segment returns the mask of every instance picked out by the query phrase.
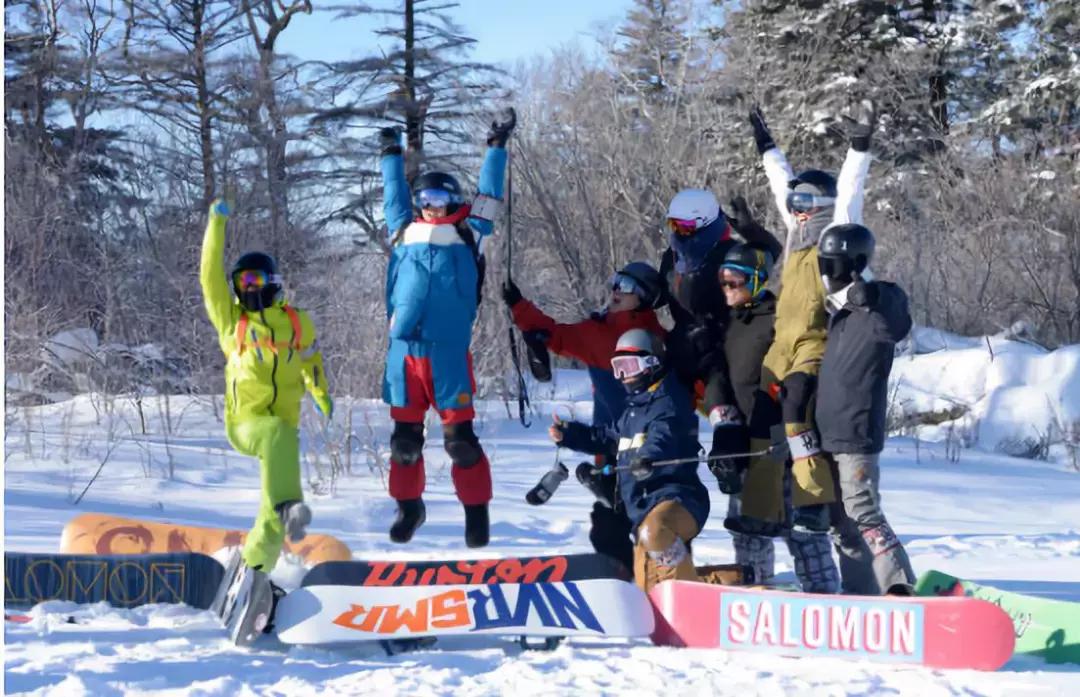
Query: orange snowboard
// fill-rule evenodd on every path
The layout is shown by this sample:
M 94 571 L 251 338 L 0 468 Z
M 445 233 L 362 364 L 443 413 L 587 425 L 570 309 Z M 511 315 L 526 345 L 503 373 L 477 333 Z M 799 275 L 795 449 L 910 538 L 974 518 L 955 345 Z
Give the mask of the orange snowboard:
M 88 513 L 77 516 L 64 527 L 61 538 L 60 552 L 76 554 L 135 554 L 177 552 L 196 552 L 211 555 L 223 548 L 242 544 L 247 534 L 243 531 L 209 528 L 122 518 L 105 514 Z M 332 536 L 321 534 L 309 534 L 299 543 L 295 544 L 285 541 L 284 551 L 302 557 L 307 565 L 312 565 L 327 561 L 351 561 L 352 554 L 346 545 Z

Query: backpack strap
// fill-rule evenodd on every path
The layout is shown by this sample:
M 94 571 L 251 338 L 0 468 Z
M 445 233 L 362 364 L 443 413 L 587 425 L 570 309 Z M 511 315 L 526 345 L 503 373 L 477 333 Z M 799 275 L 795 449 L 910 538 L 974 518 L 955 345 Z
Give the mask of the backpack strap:
M 235 335 L 236 351 L 238 354 L 242 355 L 245 349 L 246 333 L 249 319 L 246 313 L 242 313 L 237 323 Z
M 282 309 L 287 315 L 291 323 L 293 332 L 289 345 L 289 352 L 287 360 L 291 360 L 294 351 L 299 351 L 302 346 L 302 326 L 299 314 L 294 308 L 287 304 L 283 304 Z

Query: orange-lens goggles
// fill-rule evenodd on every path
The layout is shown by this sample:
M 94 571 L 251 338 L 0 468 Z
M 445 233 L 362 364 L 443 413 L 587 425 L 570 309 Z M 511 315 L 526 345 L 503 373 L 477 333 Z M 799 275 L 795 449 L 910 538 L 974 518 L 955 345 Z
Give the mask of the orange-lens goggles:
M 667 218 L 667 225 L 670 231 L 681 236 L 686 236 L 695 234 L 698 229 L 698 221 L 695 219 L 687 219 Z

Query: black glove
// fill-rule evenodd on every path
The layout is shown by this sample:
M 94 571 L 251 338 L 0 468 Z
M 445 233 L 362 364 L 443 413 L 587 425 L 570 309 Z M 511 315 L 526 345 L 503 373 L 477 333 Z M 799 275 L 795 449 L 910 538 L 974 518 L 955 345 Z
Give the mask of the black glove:
M 385 127 L 379 130 L 379 143 L 382 156 L 393 155 L 402 155 L 401 136 L 400 130 L 396 127 Z
M 763 154 L 771 149 L 776 148 L 776 145 L 764 119 L 760 107 L 756 106 L 749 113 L 750 122 L 754 132 L 754 138 L 759 154 Z
M 634 457 L 631 462 L 629 471 L 636 481 L 642 481 L 649 478 L 653 472 L 653 467 L 652 460 L 648 458 Z
M 741 457 L 714 459 L 718 456 L 744 454 L 748 452 L 750 447 L 749 429 L 744 424 L 719 425 L 714 429 L 713 444 L 709 454 L 708 467 L 717 479 L 720 491 L 726 494 L 738 494 L 742 487 L 742 473 L 749 464 L 748 458 Z
M 511 107 L 507 107 L 497 114 L 491 125 L 487 135 L 487 144 L 491 147 L 495 147 L 504 148 L 509 137 L 516 124 L 516 111 Z
M 504 283 L 502 289 L 502 296 L 505 303 L 511 308 L 524 298 L 523 297 L 520 290 L 512 280 L 508 279 Z
M 755 225 L 756 222 L 748 207 L 747 203 L 744 197 L 740 195 L 733 198 L 729 201 L 729 208 L 731 212 L 728 217 L 730 222 L 737 232 L 746 238 L 742 231 Z
M 872 134 L 874 129 L 876 116 L 873 104 L 870 100 L 862 100 L 854 110 L 854 117 L 845 115 L 842 117 L 846 124 L 852 150 L 860 152 L 865 152 L 869 151 Z
M 873 308 L 877 304 L 879 297 L 879 290 L 876 283 L 867 283 L 861 278 L 857 278 L 853 283 L 848 292 L 847 299 L 850 304 L 862 308 Z
M 526 344 L 528 364 L 533 377 L 540 382 L 548 382 L 552 381 L 551 361 L 549 352 L 546 345 L 551 333 L 543 330 L 534 330 L 521 333 Z

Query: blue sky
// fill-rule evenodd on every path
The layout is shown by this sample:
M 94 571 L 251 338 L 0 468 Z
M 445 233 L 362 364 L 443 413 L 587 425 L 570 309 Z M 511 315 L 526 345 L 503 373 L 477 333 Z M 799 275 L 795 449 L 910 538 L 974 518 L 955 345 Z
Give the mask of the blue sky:
M 576 39 L 589 43 L 589 34 L 597 30 L 609 31 L 621 20 L 632 5 L 632 0 L 461 0 L 459 7 L 450 11 L 451 16 L 478 42 L 471 58 L 478 61 L 511 64 L 518 59 L 526 59 Z M 312 15 L 298 15 L 282 35 L 278 45 L 280 51 L 305 59 L 333 61 L 369 55 L 376 39 L 371 30 L 385 24 L 383 19 L 358 18 L 347 20 L 335 20 L 332 14 L 317 11 Z M 379 5 L 388 7 L 391 3 L 384 0 Z

